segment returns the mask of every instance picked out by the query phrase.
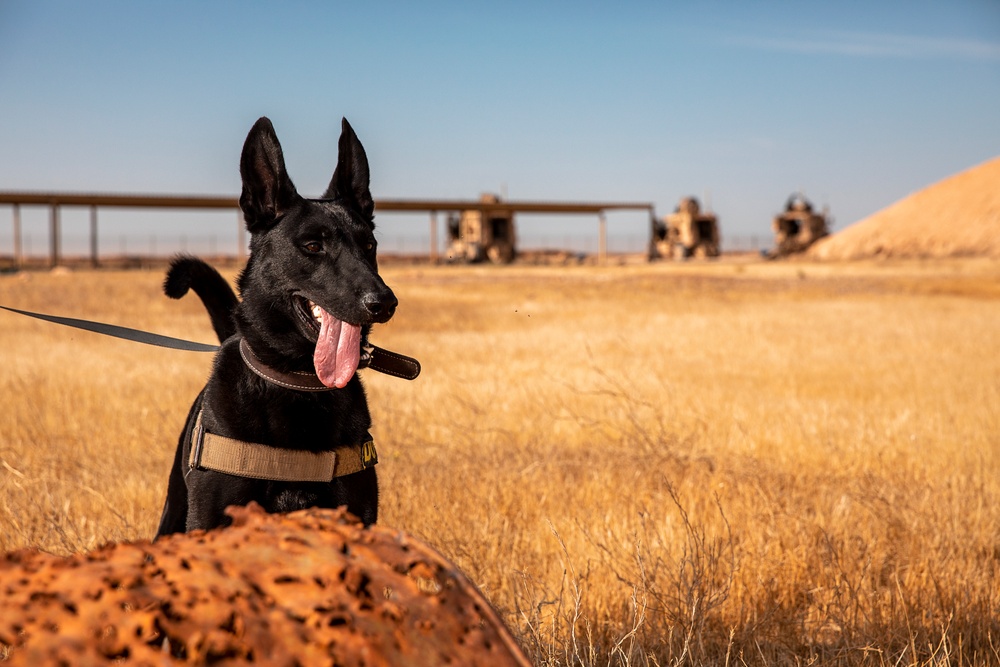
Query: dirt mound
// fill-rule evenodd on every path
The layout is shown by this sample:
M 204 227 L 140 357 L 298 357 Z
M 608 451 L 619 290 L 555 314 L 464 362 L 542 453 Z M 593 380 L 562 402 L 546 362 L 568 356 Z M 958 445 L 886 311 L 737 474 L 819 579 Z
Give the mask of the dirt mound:
M 365 528 L 342 510 L 308 510 L 286 515 L 267 515 L 259 507 L 231 508 L 233 528 L 172 536 L 155 542 L 110 545 L 94 552 L 62 558 L 25 549 L 0 558 L 0 659 L 8 652 L 10 664 L 120 664 L 427 665 L 529 665 L 488 603 L 455 567 L 427 546 L 400 533 L 383 528 Z
M 968 256 L 1000 258 L 1000 157 L 945 179 L 911 195 L 830 237 L 817 242 L 806 254 L 811 257 L 826 260 L 844 260 L 880 257 L 934 258 Z

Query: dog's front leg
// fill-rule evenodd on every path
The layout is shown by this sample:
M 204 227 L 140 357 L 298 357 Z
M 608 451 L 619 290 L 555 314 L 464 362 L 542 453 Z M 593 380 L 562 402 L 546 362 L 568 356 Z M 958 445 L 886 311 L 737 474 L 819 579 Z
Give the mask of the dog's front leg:
M 262 482 L 208 470 L 190 469 L 187 475 L 188 504 L 185 530 L 210 529 L 231 524 L 231 519 L 225 513 L 225 509 L 231 505 L 243 506 L 260 497 L 259 488 Z

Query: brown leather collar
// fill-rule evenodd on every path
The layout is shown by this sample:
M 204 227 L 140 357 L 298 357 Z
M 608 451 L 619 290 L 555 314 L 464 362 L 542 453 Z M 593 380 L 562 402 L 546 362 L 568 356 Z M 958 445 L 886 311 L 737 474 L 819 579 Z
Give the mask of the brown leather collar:
M 241 355 L 246 365 L 256 374 L 267 381 L 285 388 L 299 391 L 314 392 L 330 391 L 334 389 L 323 384 L 314 372 L 285 372 L 279 371 L 263 363 L 251 349 L 245 338 L 241 338 L 239 345 Z M 374 346 L 367 346 L 363 351 L 359 368 L 367 367 L 382 373 L 405 379 L 412 380 L 419 375 L 421 368 L 419 363 L 416 359 L 402 355 Z
M 256 374 L 267 381 L 282 387 L 299 391 L 314 392 L 329 391 L 334 389 L 323 384 L 315 373 L 307 372 L 282 372 L 264 364 L 253 352 L 245 338 L 241 338 L 239 344 L 240 353 L 247 367 Z
M 403 355 L 375 346 L 369 346 L 370 350 L 366 350 L 368 357 L 366 367 L 381 373 L 408 380 L 413 380 L 420 374 L 421 368 L 420 363 L 414 358 Z

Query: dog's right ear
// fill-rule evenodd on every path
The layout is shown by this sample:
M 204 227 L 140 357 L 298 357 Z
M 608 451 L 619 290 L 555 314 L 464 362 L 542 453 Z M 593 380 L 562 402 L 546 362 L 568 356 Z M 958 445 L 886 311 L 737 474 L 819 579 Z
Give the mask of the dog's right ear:
M 252 234 L 270 229 L 300 198 L 286 171 L 282 150 L 271 122 L 267 117 L 261 117 L 249 132 L 242 151 L 240 170 L 243 184 L 240 203 L 248 229 Z

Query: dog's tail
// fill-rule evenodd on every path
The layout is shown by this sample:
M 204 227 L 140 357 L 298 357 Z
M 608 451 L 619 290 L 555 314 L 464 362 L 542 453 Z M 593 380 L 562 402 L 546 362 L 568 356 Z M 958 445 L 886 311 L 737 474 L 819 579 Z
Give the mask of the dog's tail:
M 238 301 L 233 289 L 218 271 L 200 259 L 182 254 L 172 261 L 163 284 L 164 294 L 175 299 L 181 299 L 191 288 L 200 297 L 209 315 L 214 329 L 220 341 L 224 341 L 236 333 L 236 329 L 232 316 Z

